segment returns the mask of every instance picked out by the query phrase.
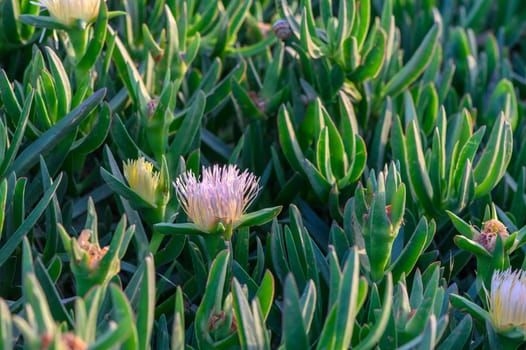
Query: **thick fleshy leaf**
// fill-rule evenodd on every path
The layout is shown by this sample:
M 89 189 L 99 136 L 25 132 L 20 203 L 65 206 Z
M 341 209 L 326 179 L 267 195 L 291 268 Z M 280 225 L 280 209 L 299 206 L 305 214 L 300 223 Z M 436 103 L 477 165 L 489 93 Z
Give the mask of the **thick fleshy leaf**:
M 439 24 L 434 24 L 429 31 L 418 48 L 410 59 L 396 75 L 392 77 L 390 81 L 385 86 L 382 91 L 382 96 L 395 96 L 403 91 L 422 74 L 424 70 L 431 61 L 434 52 L 439 43 L 440 28 Z
M 259 226 L 264 224 L 274 219 L 282 210 L 282 206 L 276 206 L 278 207 L 267 208 L 263 209 L 253 212 L 242 215 L 236 225 L 238 227 L 242 227 Z

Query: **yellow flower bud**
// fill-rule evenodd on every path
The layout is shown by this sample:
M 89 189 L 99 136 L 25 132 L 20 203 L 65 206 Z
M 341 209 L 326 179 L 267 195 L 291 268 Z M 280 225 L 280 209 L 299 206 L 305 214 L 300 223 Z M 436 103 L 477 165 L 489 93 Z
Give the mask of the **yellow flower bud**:
M 160 173 L 153 170 L 153 164 L 142 158 L 135 160 L 129 160 L 124 163 L 123 169 L 124 175 L 131 189 L 136 192 L 139 196 L 152 205 L 156 205 L 157 201 L 157 192 L 159 188 L 160 180 Z

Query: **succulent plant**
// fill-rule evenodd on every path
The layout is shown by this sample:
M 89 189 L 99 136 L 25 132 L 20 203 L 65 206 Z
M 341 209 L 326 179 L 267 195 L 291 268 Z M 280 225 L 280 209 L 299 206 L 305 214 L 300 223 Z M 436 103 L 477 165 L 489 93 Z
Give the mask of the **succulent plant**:
M 100 0 L 0 0 L 0 348 L 155 349 L 392 349 L 515 349 L 524 347 L 524 322 L 520 301 L 526 264 L 526 154 L 524 109 L 526 94 L 525 8 L 520 1 L 268 0 Z

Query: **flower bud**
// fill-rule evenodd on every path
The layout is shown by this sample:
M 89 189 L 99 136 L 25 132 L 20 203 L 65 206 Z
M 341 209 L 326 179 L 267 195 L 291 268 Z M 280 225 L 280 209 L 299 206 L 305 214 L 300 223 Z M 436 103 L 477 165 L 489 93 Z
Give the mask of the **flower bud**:
M 283 19 L 280 19 L 273 23 L 272 29 L 276 36 L 278 38 L 284 41 L 285 40 L 289 39 L 292 35 L 292 31 L 287 21 Z
M 91 230 L 85 229 L 81 231 L 81 232 L 77 240 L 78 246 L 88 254 L 88 265 L 91 270 L 96 269 L 100 261 L 106 254 L 109 248 L 107 247 L 100 248 L 98 244 L 91 243 L 89 239 L 90 239 L 91 235 Z
M 128 160 L 124 163 L 123 170 L 124 175 L 131 189 L 137 193 L 140 197 L 153 206 L 155 206 L 157 202 L 158 192 L 160 181 L 160 173 L 153 170 L 153 164 L 142 158 L 135 160 Z
M 497 235 L 504 241 L 509 235 L 509 234 L 505 226 L 498 219 L 492 219 L 485 222 L 484 225 L 483 230 L 475 237 L 475 241 L 481 245 L 490 252 L 494 252 Z

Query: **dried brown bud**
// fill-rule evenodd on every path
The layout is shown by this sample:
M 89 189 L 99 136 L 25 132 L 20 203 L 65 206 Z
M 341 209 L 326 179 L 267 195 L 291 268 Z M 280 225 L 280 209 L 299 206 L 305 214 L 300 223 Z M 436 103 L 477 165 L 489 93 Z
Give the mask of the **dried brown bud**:
M 87 344 L 80 338 L 74 334 L 70 332 L 66 333 L 61 335 L 61 342 L 65 349 L 72 350 L 83 350 L 87 349 Z
M 156 110 L 158 106 L 159 102 L 157 99 L 151 99 L 147 104 L 147 113 L 148 117 L 152 117 Z
M 105 256 L 109 249 L 108 247 L 103 247 L 102 249 L 96 244 L 90 243 L 89 239 L 91 235 L 91 231 L 85 228 L 80 234 L 77 240 L 79 247 L 83 250 L 88 253 L 89 257 L 88 260 L 90 269 L 95 269 L 98 265 L 99 261 Z
M 282 39 L 280 40 L 285 40 L 289 39 L 292 35 L 292 31 L 287 21 L 283 19 L 279 19 L 273 24 L 272 28 L 277 38 Z
M 257 92 L 253 91 L 249 91 L 248 94 L 250 98 L 252 101 L 260 111 L 264 113 L 266 110 L 266 103 L 265 99 L 261 98 Z
M 505 240 L 509 235 L 506 227 L 499 220 L 495 219 L 488 220 L 484 224 L 483 230 L 475 237 L 475 241 L 483 246 L 487 250 L 490 252 L 494 252 L 496 241 L 497 235 L 500 236 L 501 240 Z

